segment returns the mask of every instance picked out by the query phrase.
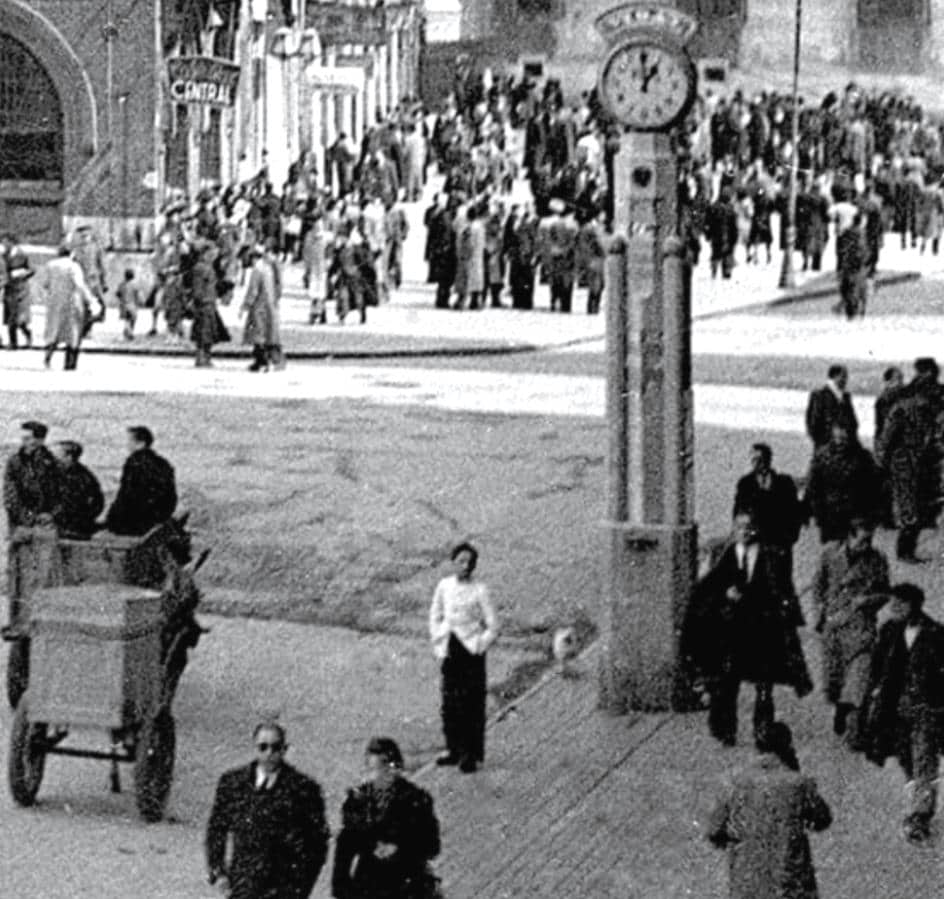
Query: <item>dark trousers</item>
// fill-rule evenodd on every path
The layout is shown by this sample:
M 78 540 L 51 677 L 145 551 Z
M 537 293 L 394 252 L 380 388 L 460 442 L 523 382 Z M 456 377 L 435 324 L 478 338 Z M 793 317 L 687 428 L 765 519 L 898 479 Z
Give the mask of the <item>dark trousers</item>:
M 711 692 L 709 711 L 709 727 L 711 734 L 723 743 L 733 744 L 736 740 L 737 732 L 737 703 L 741 680 L 736 674 L 727 674 L 719 678 Z M 753 727 L 755 737 L 762 728 L 774 721 L 774 709 L 772 683 L 756 683 L 755 688 L 755 703 L 753 717 Z
M 899 720 L 898 725 L 895 752 L 902 769 L 909 782 L 910 796 L 910 807 L 907 821 L 926 825 L 933 817 L 936 807 L 940 736 L 940 729 L 933 713 L 923 715 L 919 714 L 910 719 L 904 718 Z
M 533 303 L 535 280 L 533 268 L 529 265 L 512 262 L 509 277 L 509 282 L 512 298 L 512 307 L 518 309 L 533 309 Z
M 450 635 L 447 656 L 442 663 L 442 721 L 447 750 L 461 760 L 480 762 L 484 760 L 486 693 L 486 673 L 485 656 L 471 654 L 454 635 Z
M 570 274 L 562 275 L 553 274 L 549 277 L 550 287 L 551 309 L 567 313 L 571 312 L 573 288 L 573 278 Z

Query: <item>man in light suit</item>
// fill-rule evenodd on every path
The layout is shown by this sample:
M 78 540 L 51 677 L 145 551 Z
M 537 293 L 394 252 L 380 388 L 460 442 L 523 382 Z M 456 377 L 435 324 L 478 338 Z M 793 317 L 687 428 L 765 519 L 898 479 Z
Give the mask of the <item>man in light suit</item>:
M 44 364 L 49 369 L 54 352 L 59 343 L 65 343 L 65 370 L 76 370 L 80 344 L 85 327 L 88 311 L 94 298 L 87 284 L 81 267 L 71 256 L 70 246 L 65 242 L 60 248 L 58 257 L 48 263 L 40 270 L 36 283 L 40 295 L 44 297 L 46 305 L 46 317 L 44 343 Z

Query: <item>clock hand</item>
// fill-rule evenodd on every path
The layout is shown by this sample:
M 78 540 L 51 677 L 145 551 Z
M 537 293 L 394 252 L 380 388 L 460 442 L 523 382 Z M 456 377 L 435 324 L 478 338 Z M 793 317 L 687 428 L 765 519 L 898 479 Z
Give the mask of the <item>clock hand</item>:
M 647 72 L 643 73 L 642 85 L 641 89 L 643 93 L 647 93 L 649 84 L 651 81 L 659 71 L 659 65 L 657 61 Z

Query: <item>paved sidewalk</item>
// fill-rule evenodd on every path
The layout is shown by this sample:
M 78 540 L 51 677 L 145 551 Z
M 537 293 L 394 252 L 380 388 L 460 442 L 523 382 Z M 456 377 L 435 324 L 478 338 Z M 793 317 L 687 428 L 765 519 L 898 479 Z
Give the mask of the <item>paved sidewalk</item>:
M 599 643 L 576 661 L 572 678 L 552 673 L 489 724 L 485 768 L 472 778 L 427 766 L 418 779 L 433 790 L 444 829 L 444 850 L 438 865 L 448 899 L 555 899 L 567 895 L 598 899 L 720 899 L 727 896 L 727 859 L 702 838 L 706 819 L 727 778 L 753 757 L 749 744 L 751 689 L 742 690 L 740 746 L 725 750 L 708 736 L 705 713 L 605 715 L 596 709 Z M 897 899 L 938 896 L 943 872 L 940 824 L 928 849 L 909 846 L 899 833 L 906 802 L 903 776 L 892 761 L 882 770 L 841 748 L 831 731 L 831 716 L 819 689 L 801 702 L 787 688 L 776 689 L 777 715 L 793 727 L 803 770 L 817 778 L 822 793 L 832 807 L 834 823 L 827 832 L 810 837 L 822 897 L 857 899 L 866 894 Z M 941 616 L 935 566 L 900 566 L 893 562 L 893 578 L 915 578 L 928 589 L 932 615 Z M 803 630 L 804 651 L 815 682 L 820 683 L 819 639 Z M 819 548 L 808 531 L 798 552 L 797 571 L 809 571 Z M 922 552 L 940 557 L 941 539 L 926 536 Z M 892 537 L 880 532 L 880 545 L 888 552 Z
M 605 334 L 605 311 L 598 316 L 586 316 L 586 291 L 576 289 L 573 315 L 551 314 L 547 286 L 538 285 L 533 312 L 490 308 L 473 313 L 434 309 L 434 287 L 425 283 L 423 203 L 406 204 L 410 227 L 404 253 L 404 284 L 390 302 L 368 310 L 367 325 L 360 325 L 352 314 L 345 325 L 339 324 L 329 303 L 329 325 L 308 325 L 309 306 L 302 286 L 300 265 L 287 265 L 281 312 L 283 345 L 289 358 L 355 358 L 505 353 L 599 342 Z M 788 291 L 778 288 L 781 256 L 775 250 L 771 264 L 737 264 L 730 280 L 710 279 L 706 252 L 693 274 L 693 315 L 696 320 L 724 316 L 734 312 L 837 296 L 835 272 L 796 272 L 796 288 Z M 115 308 L 109 308 L 107 322 L 97 326 L 83 349 L 89 353 L 145 353 L 155 355 L 193 355 L 190 340 L 146 336 L 151 326 L 150 310 L 140 310 L 134 341 L 124 341 Z M 886 286 L 923 277 L 944 277 L 944 257 L 920 254 L 915 250 L 902 250 L 890 234 L 882 256 L 879 286 Z M 234 339 L 214 350 L 218 358 L 249 356 L 249 348 L 241 345 L 242 323 L 238 314 L 241 292 L 237 289 L 237 298 L 220 312 Z M 147 255 L 111 259 L 110 283 L 117 284 L 117 270 L 128 264 L 137 269 L 145 283 L 150 276 Z M 45 314 L 39 303 L 33 309 L 35 335 L 42 335 Z M 828 247 L 823 263 L 830 268 L 834 256 Z

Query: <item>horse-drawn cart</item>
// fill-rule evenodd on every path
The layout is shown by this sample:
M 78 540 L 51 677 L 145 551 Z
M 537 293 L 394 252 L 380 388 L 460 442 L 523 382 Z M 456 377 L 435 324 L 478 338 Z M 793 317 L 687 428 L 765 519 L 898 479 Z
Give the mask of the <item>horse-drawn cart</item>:
M 119 791 L 118 762 L 133 763 L 137 810 L 146 821 L 162 818 L 172 779 L 175 748 L 175 725 L 170 707 L 190 650 L 202 633 L 193 615 L 200 597 L 191 575 L 199 565 L 189 566 L 190 542 L 183 521 L 171 521 L 140 537 L 120 537 L 102 532 L 89 541 L 58 540 L 48 533 L 20 533 L 11 542 L 10 572 L 11 622 L 3 636 L 12 643 L 8 663 L 8 696 L 15 707 L 8 762 L 9 785 L 15 802 L 26 807 L 34 802 L 42 780 L 46 758 L 52 754 L 109 760 L 112 766 L 112 789 Z M 71 744 L 70 733 L 92 729 L 108 733 L 107 746 L 95 749 Z

